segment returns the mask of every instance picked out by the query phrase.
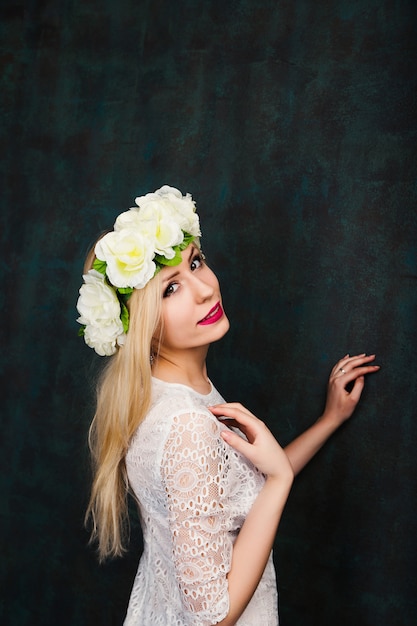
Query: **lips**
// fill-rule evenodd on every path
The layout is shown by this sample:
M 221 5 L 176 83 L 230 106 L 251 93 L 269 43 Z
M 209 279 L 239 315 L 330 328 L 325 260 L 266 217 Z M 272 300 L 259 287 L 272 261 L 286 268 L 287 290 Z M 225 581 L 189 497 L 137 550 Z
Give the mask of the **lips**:
M 218 321 L 223 315 L 223 310 L 219 301 L 209 312 L 203 319 L 198 322 L 199 325 L 205 325 L 212 324 Z

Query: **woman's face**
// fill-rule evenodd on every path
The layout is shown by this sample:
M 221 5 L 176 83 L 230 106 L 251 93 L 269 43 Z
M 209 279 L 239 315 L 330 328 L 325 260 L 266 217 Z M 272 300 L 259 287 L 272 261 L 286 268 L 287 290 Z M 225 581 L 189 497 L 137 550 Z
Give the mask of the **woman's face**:
M 185 350 L 205 346 L 221 338 L 229 328 L 229 322 L 222 308 L 220 289 L 217 278 L 210 268 L 205 264 L 202 254 L 196 244 L 192 243 L 182 252 L 182 264 L 172 267 L 166 267 L 161 270 L 163 334 L 161 352 Z

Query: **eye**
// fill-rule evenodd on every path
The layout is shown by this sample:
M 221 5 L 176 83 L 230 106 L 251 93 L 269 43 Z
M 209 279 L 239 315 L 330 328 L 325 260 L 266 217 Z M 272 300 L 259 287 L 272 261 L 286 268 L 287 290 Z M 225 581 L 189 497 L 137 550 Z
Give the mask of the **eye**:
M 203 253 L 197 253 L 193 258 L 190 267 L 192 271 L 193 271 L 201 267 L 204 261 L 205 257 Z
M 176 292 L 179 286 L 179 284 L 174 282 L 171 282 L 166 288 L 163 294 L 164 299 L 165 298 L 170 296 Z

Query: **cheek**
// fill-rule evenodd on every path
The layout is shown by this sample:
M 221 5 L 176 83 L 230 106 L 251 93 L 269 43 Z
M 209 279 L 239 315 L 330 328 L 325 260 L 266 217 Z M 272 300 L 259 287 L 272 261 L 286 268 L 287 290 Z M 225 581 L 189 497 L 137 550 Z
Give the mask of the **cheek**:
M 163 313 L 163 334 L 162 341 L 172 342 L 179 338 L 186 333 L 186 329 L 190 326 L 186 323 L 189 319 L 187 307 L 167 306 Z

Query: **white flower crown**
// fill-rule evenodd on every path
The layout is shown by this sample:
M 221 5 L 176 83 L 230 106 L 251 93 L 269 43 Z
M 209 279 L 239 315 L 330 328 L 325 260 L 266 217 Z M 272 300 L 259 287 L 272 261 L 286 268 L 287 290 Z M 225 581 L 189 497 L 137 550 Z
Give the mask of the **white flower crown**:
M 93 268 L 83 276 L 84 284 L 80 287 L 77 308 L 80 316 L 76 321 L 83 325 L 78 334 L 84 336 L 86 344 L 102 356 L 109 356 L 115 353 L 118 346 L 123 345 L 129 325 L 129 316 L 126 303 L 133 290 L 142 288 L 165 266 L 175 266 L 182 262 L 181 252 L 197 237 L 201 235 L 199 221 L 194 202 L 190 194 L 183 195 L 178 189 L 165 185 L 154 192 L 135 199 L 136 206 L 120 214 L 115 221 L 114 229 L 99 240 L 95 247 L 95 257 Z

